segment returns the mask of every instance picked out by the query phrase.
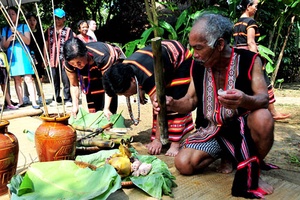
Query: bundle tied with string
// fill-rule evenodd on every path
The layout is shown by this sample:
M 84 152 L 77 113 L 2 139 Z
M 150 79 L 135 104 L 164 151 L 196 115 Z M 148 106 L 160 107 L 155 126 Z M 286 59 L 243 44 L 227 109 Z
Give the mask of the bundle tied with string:
M 69 120 L 69 124 L 76 129 L 77 135 L 77 150 L 83 153 L 90 152 L 96 152 L 104 148 L 113 148 L 117 145 L 127 142 L 132 142 L 133 140 L 132 136 L 126 133 L 129 129 L 125 127 L 125 120 L 121 113 L 112 115 L 109 121 L 105 116 L 103 111 L 98 111 L 95 113 L 90 113 L 84 109 L 80 108 L 76 118 L 72 116 Z M 113 131 L 115 128 L 117 131 Z

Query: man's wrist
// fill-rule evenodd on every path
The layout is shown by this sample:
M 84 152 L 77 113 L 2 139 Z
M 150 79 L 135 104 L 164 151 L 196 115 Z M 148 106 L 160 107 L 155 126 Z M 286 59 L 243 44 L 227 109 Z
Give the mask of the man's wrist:
M 154 138 L 153 141 L 155 141 L 155 140 L 161 143 L 161 140 L 157 138 Z

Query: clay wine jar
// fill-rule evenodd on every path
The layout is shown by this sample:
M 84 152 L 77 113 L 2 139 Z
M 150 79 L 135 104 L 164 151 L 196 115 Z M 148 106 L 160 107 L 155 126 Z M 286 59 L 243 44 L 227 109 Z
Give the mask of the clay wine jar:
M 49 114 L 49 116 L 43 115 L 39 117 L 44 121 L 37 129 L 35 133 L 35 143 L 39 161 L 44 162 L 44 161 L 67 160 L 75 160 L 76 142 L 76 130 L 72 126 L 68 124 L 68 120 L 71 115 L 63 114 L 59 116 L 56 114 Z
M 6 120 L 1 120 L 0 123 L 0 196 L 7 193 L 8 191 L 7 185 L 10 180 L 12 177 L 16 172 L 18 159 L 19 147 L 18 141 L 14 134 L 10 133 L 7 128 L 9 124 L 10 123 Z

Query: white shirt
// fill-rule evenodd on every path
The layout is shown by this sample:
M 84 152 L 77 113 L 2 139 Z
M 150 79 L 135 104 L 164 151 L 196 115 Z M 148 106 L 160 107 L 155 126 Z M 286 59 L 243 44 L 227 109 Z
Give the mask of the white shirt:
M 93 39 L 97 41 L 97 37 L 95 36 L 94 32 L 89 29 L 87 33 L 87 35 L 91 36 Z

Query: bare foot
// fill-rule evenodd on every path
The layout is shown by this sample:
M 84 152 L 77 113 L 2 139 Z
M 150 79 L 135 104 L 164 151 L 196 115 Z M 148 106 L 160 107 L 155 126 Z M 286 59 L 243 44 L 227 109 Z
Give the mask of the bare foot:
M 274 120 L 280 120 L 285 119 L 291 117 L 291 114 L 285 114 L 277 112 L 275 113 L 277 114 L 273 115 Z
M 220 173 L 227 174 L 231 173 L 233 170 L 232 163 L 229 159 L 223 158 L 221 158 L 221 162 L 219 167 L 218 167 L 216 171 Z
M 260 191 L 261 189 L 261 193 L 265 194 L 263 195 L 272 194 L 274 190 L 274 188 L 266 182 L 264 181 L 260 178 L 259 179 L 258 186 Z
M 178 153 L 179 151 L 179 147 L 180 143 L 178 142 L 172 142 L 169 149 L 168 150 L 165 155 L 168 156 L 175 157 Z
M 162 145 L 162 144 L 159 139 L 154 139 L 151 143 L 147 144 L 146 143 L 147 150 L 148 148 L 148 153 L 152 155 L 157 155 L 161 153 Z

